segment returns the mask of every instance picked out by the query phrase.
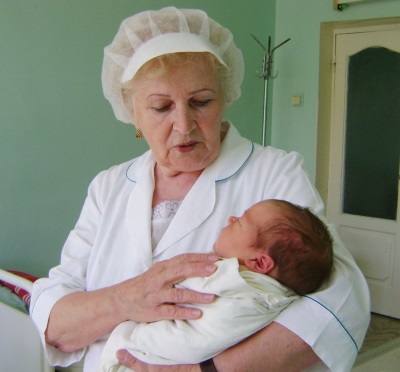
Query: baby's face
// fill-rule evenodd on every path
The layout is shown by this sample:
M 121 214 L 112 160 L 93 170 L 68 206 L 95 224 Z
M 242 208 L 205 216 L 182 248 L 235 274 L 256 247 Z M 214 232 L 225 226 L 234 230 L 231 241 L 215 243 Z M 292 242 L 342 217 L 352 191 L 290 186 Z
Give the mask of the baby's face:
M 240 217 L 236 217 L 232 216 L 228 218 L 227 226 L 223 228 L 217 241 L 214 245 L 214 252 L 221 257 L 228 258 L 237 257 L 241 263 L 247 258 L 251 258 L 254 252 L 258 247 L 257 240 L 258 232 L 261 227 L 268 228 L 268 222 L 275 220 L 278 215 L 279 217 L 279 208 L 275 203 L 264 201 L 254 205 L 249 209 Z

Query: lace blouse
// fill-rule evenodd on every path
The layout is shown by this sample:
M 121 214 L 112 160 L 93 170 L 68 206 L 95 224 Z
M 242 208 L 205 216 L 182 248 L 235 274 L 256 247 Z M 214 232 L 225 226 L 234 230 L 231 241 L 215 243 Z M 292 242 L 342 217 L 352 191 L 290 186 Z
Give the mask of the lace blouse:
M 162 202 L 154 207 L 152 211 L 152 216 L 151 220 L 152 224 L 152 244 L 153 250 L 155 249 L 177 212 L 182 202 L 183 201 L 177 200 L 168 200 Z

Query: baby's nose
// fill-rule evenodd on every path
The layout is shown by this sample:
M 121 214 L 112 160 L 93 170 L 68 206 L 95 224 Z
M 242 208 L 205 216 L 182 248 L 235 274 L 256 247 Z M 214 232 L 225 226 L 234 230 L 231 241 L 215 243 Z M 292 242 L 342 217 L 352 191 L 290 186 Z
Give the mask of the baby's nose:
M 228 219 L 228 225 L 229 225 L 236 221 L 237 219 L 238 218 L 234 216 L 230 216 Z

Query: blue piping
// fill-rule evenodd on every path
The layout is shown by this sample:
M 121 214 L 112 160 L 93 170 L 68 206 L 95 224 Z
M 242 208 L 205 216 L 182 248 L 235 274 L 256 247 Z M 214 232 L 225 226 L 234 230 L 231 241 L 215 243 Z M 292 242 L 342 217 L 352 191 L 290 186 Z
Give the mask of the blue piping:
M 328 308 L 324 305 L 322 304 L 318 301 L 313 298 L 308 296 L 303 296 L 313 301 L 318 304 L 324 308 L 330 313 L 334 316 L 337 321 L 342 327 L 348 335 L 354 344 L 358 354 L 359 350 L 358 346 L 354 339 L 346 328 L 336 315 Z
M 136 183 L 138 181 L 129 178 L 128 173 L 128 172 L 130 168 L 134 163 L 133 161 L 127 168 L 125 174 L 127 179 L 132 182 Z
M 233 176 L 241 170 L 242 168 L 247 162 L 251 156 L 254 150 L 254 144 L 255 143 L 251 142 L 252 146 L 250 154 L 248 156 L 240 167 L 234 173 L 227 177 L 219 180 L 214 181 L 217 182 L 215 183 L 221 182 Z

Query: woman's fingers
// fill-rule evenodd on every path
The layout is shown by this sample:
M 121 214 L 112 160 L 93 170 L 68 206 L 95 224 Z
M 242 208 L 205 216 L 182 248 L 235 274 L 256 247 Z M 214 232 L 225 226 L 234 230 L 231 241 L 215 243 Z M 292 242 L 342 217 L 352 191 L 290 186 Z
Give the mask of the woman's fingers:
M 161 319 L 184 319 L 188 320 L 192 319 L 196 319 L 200 317 L 202 313 L 200 310 L 194 307 L 180 306 L 178 305 L 182 303 L 201 304 L 209 304 L 215 299 L 216 295 L 210 294 L 200 293 L 188 290 L 182 289 L 172 289 L 170 292 L 170 296 L 171 300 L 164 304 L 158 306 L 157 311 Z
M 158 262 L 148 271 L 154 270 L 165 275 L 160 275 L 160 279 L 164 280 L 167 284 L 176 284 L 185 279 L 190 277 L 205 276 L 211 275 L 216 269 L 215 263 L 218 259 L 218 257 L 212 254 L 182 254 L 184 255 L 179 255 L 169 260 Z
M 176 256 L 169 261 L 177 261 L 181 264 L 193 262 L 198 262 L 207 261 L 214 262 L 218 260 L 218 258 L 215 254 L 211 253 L 191 253 L 186 254 L 181 254 Z
M 193 308 L 181 307 L 177 305 L 170 304 L 166 304 L 162 305 L 158 308 L 158 313 L 160 317 L 160 320 L 170 319 L 174 319 L 191 320 L 197 319 L 203 314 L 199 309 Z
M 187 289 L 173 288 L 168 291 L 169 300 L 164 301 L 170 303 L 192 303 L 207 304 L 213 301 L 215 296 L 212 294 L 201 293 L 189 290 Z
M 217 268 L 215 264 L 217 256 L 210 254 L 184 254 L 173 258 L 169 260 L 159 262 L 153 265 L 149 270 L 142 274 L 119 285 L 119 290 L 116 296 L 116 305 L 122 318 L 142 322 L 149 322 L 164 319 L 195 319 L 201 317 L 201 311 L 197 309 L 178 305 L 185 304 L 204 304 L 212 302 L 215 296 L 211 294 L 198 293 L 187 289 L 176 287 L 176 285 L 185 279 L 192 277 L 201 277 L 211 275 Z

